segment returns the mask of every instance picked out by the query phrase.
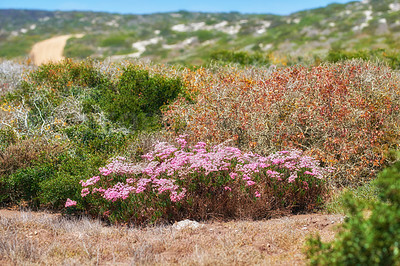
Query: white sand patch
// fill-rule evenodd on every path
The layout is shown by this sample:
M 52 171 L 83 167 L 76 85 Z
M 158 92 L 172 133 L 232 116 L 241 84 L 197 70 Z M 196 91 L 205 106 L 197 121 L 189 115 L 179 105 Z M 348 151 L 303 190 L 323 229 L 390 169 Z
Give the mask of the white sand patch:
M 173 28 L 170 28 L 174 31 L 181 32 L 186 32 L 188 28 L 185 24 L 178 24 L 171 27 Z
M 211 26 L 210 27 L 217 30 L 221 30 L 225 28 L 224 27 L 228 25 L 228 22 L 227 21 L 223 21 L 219 23 Z
M 162 40 L 162 37 L 156 37 L 151 39 L 137 42 L 132 44 L 132 48 L 134 48 L 138 50 L 138 52 L 127 55 L 125 56 L 132 57 L 140 57 L 141 54 L 146 51 L 146 46 L 153 44 L 156 44 Z
M 133 48 L 139 51 L 130 54 L 120 55 L 114 55 L 109 57 L 110 60 L 113 61 L 120 60 L 128 58 L 139 58 L 146 50 L 147 45 L 156 44 L 163 40 L 163 38 L 161 37 L 156 37 L 148 40 L 147 40 L 136 42 L 132 44 L 132 48 Z
M 395 12 L 400 11 L 400 3 L 392 3 L 388 5 L 390 6 L 389 7 L 391 12 Z
M 73 37 L 77 38 L 81 38 L 85 35 L 81 34 L 76 34 L 74 35 L 64 35 L 55 37 L 36 43 L 32 48 L 30 53 L 30 57 L 35 65 L 39 65 L 50 62 L 57 62 L 64 59 L 63 53 L 67 40 Z
M 294 20 L 293 18 L 293 23 L 298 24 L 300 23 L 301 19 L 299 18 L 295 18 Z
M 287 24 L 296 23 L 294 24 L 299 24 L 301 20 L 300 18 L 295 18 L 293 19 L 287 19 L 286 22 Z
M 171 17 L 178 18 L 182 17 L 182 15 L 178 13 L 171 13 L 171 15 L 170 13 Z
M 114 27 L 119 27 L 119 25 L 117 21 L 116 20 L 112 20 L 110 21 L 109 21 L 105 23 L 107 26 Z
M 262 26 L 256 29 L 256 33 L 258 34 L 262 34 L 266 32 L 269 27 L 270 27 L 271 23 L 270 21 L 261 21 Z
M 366 10 L 365 12 L 364 10 L 365 20 L 365 21 L 359 25 L 354 26 L 352 29 L 354 31 L 360 31 L 365 28 L 369 26 L 369 24 L 368 22 L 373 19 L 373 15 L 372 17 L 373 11 L 371 10 Z
M 377 21 L 381 24 L 387 24 L 387 22 L 386 18 L 381 18 Z
M 223 29 L 221 29 L 221 31 L 231 35 L 237 34 L 240 31 L 241 27 L 240 25 L 234 25 L 227 27 Z
M 368 10 L 364 11 L 364 14 L 366 17 L 367 22 L 373 19 L 373 15 L 372 17 L 373 11 L 371 10 Z
M 215 41 L 217 40 L 208 40 L 202 43 L 203 46 L 211 45 L 217 42 Z
M 266 29 L 264 28 L 260 28 L 256 30 L 257 35 L 258 34 L 262 34 L 266 32 Z
M 181 49 L 196 42 L 197 41 L 197 37 L 191 37 L 179 43 L 171 45 L 165 44 L 163 46 L 164 49 Z
M 171 29 L 178 32 L 189 32 L 193 31 L 204 30 L 208 28 L 205 23 L 206 22 L 199 22 L 197 23 L 192 23 L 188 25 L 182 24 L 174 25 Z
M 39 18 L 40 23 L 41 22 L 45 22 L 49 20 L 51 18 L 49 17 L 45 16 L 47 17 Z
M 261 44 L 263 43 L 259 44 L 259 47 L 262 49 L 260 50 L 267 51 L 273 47 L 273 44 Z
M 241 27 L 239 24 L 233 25 L 228 26 L 228 22 L 227 21 L 223 21 L 219 23 L 214 25 L 208 25 L 207 26 L 205 22 L 198 22 L 185 25 L 186 24 L 178 24 L 171 27 L 172 30 L 179 32 L 191 32 L 201 30 L 216 30 L 224 32 L 228 34 L 234 34 L 238 33 Z

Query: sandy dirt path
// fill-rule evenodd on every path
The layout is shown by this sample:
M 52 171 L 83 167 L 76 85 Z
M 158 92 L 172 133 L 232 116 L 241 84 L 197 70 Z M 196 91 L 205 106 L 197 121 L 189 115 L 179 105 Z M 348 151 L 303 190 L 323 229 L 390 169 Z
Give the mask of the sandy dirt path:
M 80 38 L 84 36 L 83 34 L 76 34 L 74 35 L 64 35 L 55 37 L 36 43 L 33 47 L 30 53 L 30 57 L 35 65 L 39 65 L 50 62 L 57 62 L 64 59 L 63 53 L 66 43 L 68 39 L 73 37 Z

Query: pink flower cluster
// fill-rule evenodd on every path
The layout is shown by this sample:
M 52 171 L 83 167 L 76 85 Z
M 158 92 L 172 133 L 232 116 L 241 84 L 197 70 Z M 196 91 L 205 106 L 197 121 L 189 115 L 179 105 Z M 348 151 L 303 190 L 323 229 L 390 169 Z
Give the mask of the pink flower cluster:
M 318 162 L 311 157 L 303 156 L 301 151 L 293 150 L 276 152 L 266 157 L 251 153 L 244 153 L 237 148 L 218 145 L 207 150 L 205 142 L 200 142 L 193 147 L 188 147 L 183 135 L 177 138 L 178 148 L 166 142 L 160 142 L 155 145 L 153 151 L 143 156 L 144 162 L 138 164 L 130 163 L 123 157 L 113 158 L 109 164 L 99 169 L 101 176 L 95 176 L 85 181 L 80 182 L 83 188 L 81 194 L 82 198 L 92 193 L 98 193 L 105 199 L 112 202 L 126 199 L 132 194 L 138 194 L 149 190 L 159 194 L 168 193 L 172 202 L 180 201 L 185 197 L 186 189 L 177 185 L 175 181 L 189 179 L 194 175 L 202 174 L 206 176 L 212 173 L 218 172 L 218 174 L 230 177 L 228 183 L 223 185 L 224 190 L 232 191 L 230 183 L 235 182 L 243 182 L 247 187 L 254 186 L 258 183 L 254 178 L 261 172 L 270 178 L 284 182 L 293 183 L 301 175 L 322 179 L 325 174 L 331 170 L 319 166 Z M 257 199 L 262 196 L 257 190 L 254 195 Z M 115 176 L 119 177 L 118 181 L 113 181 Z
M 68 198 L 65 204 L 65 208 L 73 206 L 76 206 L 77 202 L 72 200 Z

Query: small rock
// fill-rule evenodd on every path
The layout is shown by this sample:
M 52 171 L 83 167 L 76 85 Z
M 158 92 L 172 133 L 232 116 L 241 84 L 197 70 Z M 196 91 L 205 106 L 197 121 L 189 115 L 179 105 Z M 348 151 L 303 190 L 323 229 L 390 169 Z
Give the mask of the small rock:
M 195 221 L 192 221 L 187 219 L 182 221 L 174 223 L 174 225 L 172 227 L 177 230 L 188 229 L 186 228 L 195 229 L 205 226 Z

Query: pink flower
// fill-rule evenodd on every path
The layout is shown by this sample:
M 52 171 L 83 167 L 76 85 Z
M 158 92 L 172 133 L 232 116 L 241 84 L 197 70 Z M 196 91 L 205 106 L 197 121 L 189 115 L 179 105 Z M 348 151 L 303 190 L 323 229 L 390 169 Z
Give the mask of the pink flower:
M 88 188 L 85 188 L 81 190 L 81 196 L 83 197 L 87 196 L 90 192 Z
M 72 206 L 76 206 L 77 202 L 72 200 L 68 198 L 65 204 L 65 206 L 66 208 Z
M 261 196 L 261 195 L 257 190 L 255 193 L 255 197 L 260 198 Z
M 232 191 L 232 189 L 230 187 L 226 186 L 223 188 L 226 190 Z
M 133 183 L 134 182 L 133 178 L 129 178 L 125 180 L 127 181 L 126 182 L 129 184 Z
M 104 193 L 105 191 L 105 189 L 100 187 L 101 188 L 95 188 L 92 190 L 92 194 L 96 193 L 97 192 Z
M 93 177 L 87 180 L 86 182 L 82 180 L 79 182 L 82 186 L 83 187 L 87 187 L 87 186 L 96 184 L 100 179 L 100 177 L 98 176 L 93 176 Z
M 292 174 L 291 174 L 288 179 L 288 183 L 293 183 L 298 176 L 297 177 L 297 172 L 296 172 Z
M 182 149 L 186 147 L 187 143 L 187 140 L 186 142 L 185 137 L 188 135 L 180 135 L 179 138 L 176 139 L 176 141 L 180 144 Z
M 254 185 L 256 183 L 254 181 L 250 180 L 248 180 L 247 183 L 248 186 Z
M 246 174 L 244 174 L 242 179 L 246 181 L 246 180 L 250 180 L 252 178 Z
M 195 146 L 196 149 L 204 149 L 206 147 L 206 143 L 202 142 L 198 142 Z
M 239 174 L 233 172 L 228 175 L 233 179 L 235 179 L 238 175 Z

